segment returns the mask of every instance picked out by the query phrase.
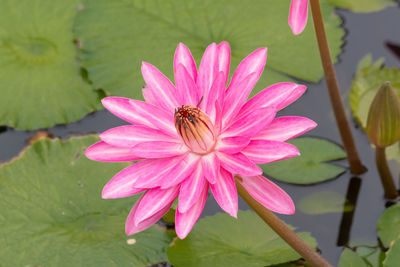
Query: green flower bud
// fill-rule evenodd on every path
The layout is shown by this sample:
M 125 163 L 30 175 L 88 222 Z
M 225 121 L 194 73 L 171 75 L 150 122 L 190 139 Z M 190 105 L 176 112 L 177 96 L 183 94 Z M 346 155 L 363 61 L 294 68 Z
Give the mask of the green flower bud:
M 392 88 L 389 82 L 385 82 L 377 93 L 370 107 L 368 115 L 366 131 L 371 143 L 379 147 L 385 147 L 391 145 L 400 140 L 400 101 L 396 93 Z

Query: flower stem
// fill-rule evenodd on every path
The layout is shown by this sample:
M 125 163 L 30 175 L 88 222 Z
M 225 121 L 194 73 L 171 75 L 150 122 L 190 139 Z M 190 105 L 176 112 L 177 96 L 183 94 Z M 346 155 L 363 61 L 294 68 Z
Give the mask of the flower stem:
M 341 97 L 338 83 L 334 67 L 331 58 L 324 26 L 320 7 L 319 0 L 310 0 L 314 26 L 323 67 L 327 86 L 338 129 L 345 149 L 350 166 L 351 173 L 360 174 L 366 171 L 359 158 L 358 152 L 353 139 L 348 120 L 346 116 L 343 102 Z
M 239 176 L 235 176 L 235 180 L 237 189 L 239 194 L 242 198 L 276 233 L 296 251 L 314 267 L 334 267 L 319 254 L 299 237 L 282 221 L 273 213 L 258 202 L 254 199 L 240 183 L 238 180 L 243 179 Z
M 398 193 L 397 191 L 394 183 L 388 166 L 387 163 L 385 151 L 385 147 L 376 147 L 376 162 L 378 170 L 381 180 L 385 193 L 385 197 L 389 199 L 394 199 L 398 197 Z

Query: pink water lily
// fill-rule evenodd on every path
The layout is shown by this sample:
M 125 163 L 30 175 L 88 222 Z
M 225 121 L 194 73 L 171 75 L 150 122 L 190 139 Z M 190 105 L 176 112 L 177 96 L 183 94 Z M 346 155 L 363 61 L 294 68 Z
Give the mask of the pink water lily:
M 132 124 L 113 128 L 100 134 L 101 141 L 88 148 L 85 154 L 88 158 L 101 161 L 139 161 L 115 175 L 104 188 L 102 194 L 102 198 L 121 198 L 144 192 L 133 207 L 126 221 L 126 233 L 130 235 L 145 229 L 160 219 L 169 210 L 175 199 L 179 199 L 176 214 L 176 233 L 181 238 L 185 238 L 199 217 L 204 207 L 209 189 L 222 209 L 234 217 L 237 217 L 238 199 L 235 183 L 234 175 L 240 175 L 242 184 L 255 199 L 272 211 L 285 214 L 293 214 L 295 209 L 292 200 L 281 188 L 262 176 L 262 171 L 258 165 L 298 156 L 299 152 L 296 147 L 284 142 L 315 127 L 315 123 L 307 118 L 291 116 L 275 118 L 276 112 L 287 106 L 302 95 L 307 87 L 293 83 L 279 83 L 266 88 L 248 101 L 249 94 L 260 77 L 266 63 L 267 49 L 261 48 L 254 51 L 239 64 L 227 87 L 230 62 L 230 48 L 227 42 L 207 46 L 198 70 L 189 49 L 184 44 L 179 44 L 175 52 L 174 63 L 175 85 L 156 68 L 148 63 L 142 63 L 142 72 L 146 85 L 143 91 L 145 102 L 121 97 L 107 97 L 102 100 L 103 105 L 112 113 Z
M 301 33 L 304 29 L 307 23 L 308 15 L 308 6 L 309 0 L 292 0 L 290 8 L 288 21 L 291 28 L 294 34 L 297 35 Z

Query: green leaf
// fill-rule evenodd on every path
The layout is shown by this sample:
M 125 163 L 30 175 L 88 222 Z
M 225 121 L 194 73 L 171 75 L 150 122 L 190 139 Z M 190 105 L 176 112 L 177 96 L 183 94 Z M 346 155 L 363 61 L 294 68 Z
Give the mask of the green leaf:
M 0 125 L 6 125 L 21 129 L 29 130 L 41 128 L 47 128 L 54 125 L 68 123 L 79 120 L 85 115 L 97 109 L 99 105 L 97 94 L 88 83 L 83 80 L 80 74 L 80 68 L 76 61 L 77 51 L 72 31 L 73 22 L 77 12 L 78 0 L 0 0 L 0 95 Z
M 362 13 L 378 11 L 390 6 L 394 6 L 397 4 L 392 0 L 328 0 L 330 3 L 340 8 L 343 8 L 348 9 L 354 12 L 358 12 Z
M 168 0 L 164 1 L 106 0 L 86 0 L 83 11 L 78 15 L 75 30 L 77 38 L 82 41 L 82 63 L 89 73 L 89 77 L 97 88 L 102 88 L 112 95 L 141 98 L 141 89 L 144 84 L 140 70 L 142 60 L 153 64 L 172 80 L 172 69 L 174 52 L 179 42 L 186 44 L 191 50 L 198 64 L 205 49 L 212 42 L 228 41 L 232 49 L 231 75 L 238 63 L 252 51 L 260 47 L 268 47 L 269 51 L 267 68 L 253 93 L 262 89 L 274 82 L 287 81 L 294 77 L 309 81 L 317 82 L 323 75 L 311 17 L 305 31 L 300 36 L 294 36 L 289 28 L 287 20 L 291 0 L 254 0 L 249 5 L 246 1 L 234 0 L 213 1 L 209 0 Z M 334 12 L 334 8 L 323 0 L 322 7 L 326 29 L 332 55 L 335 61 L 341 50 L 343 31 L 340 18 Z
M 184 240 L 177 239 L 167 251 L 168 258 L 172 265 L 176 267 L 217 267 L 224 266 L 247 267 L 260 267 L 284 263 L 302 258 L 290 247 L 252 211 L 239 211 L 237 219 L 233 218 L 227 214 L 221 213 L 201 219 L 197 222 L 189 236 Z M 310 233 L 299 233 L 299 236 L 315 249 L 316 243 L 315 239 L 310 236 Z
M 389 250 L 386 253 L 386 257 L 384 261 L 383 262 L 383 267 L 398 267 L 400 262 L 400 239 L 397 239 L 391 243 Z
M 101 200 L 101 190 L 105 183 L 117 172 L 128 165 L 124 163 L 102 163 L 89 160 L 84 156 L 84 150 L 98 139 L 93 137 L 73 138 L 66 142 L 58 140 L 40 139 L 27 148 L 18 158 L 0 167 L 0 243 L 2 247 L 0 254 L 1 263 L 5 266 L 143 266 L 167 260 L 165 252 L 172 238 L 171 234 L 158 227 L 154 226 L 143 232 L 130 237 L 125 235 L 124 230 L 125 220 L 137 197 L 111 200 Z
M 386 148 L 386 153 L 387 157 L 389 160 L 392 159 L 396 160 L 400 162 L 400 142 L 398 142 Z
M 346 248 L 345 248 L 340 257 L 338 267 L 367 267 L 366 263 L 365 263 L 361 257 L 351 250 Z
M 313 215 L 329 213 L 349 212 L 354 210 L 354 206 L 348 203 L 348 201 L 345 197 L 338 193 L 333 191 L 319 191 L 306 196 L 301 199 L 300 200 L 297 205 L 298 209 L 303 213 Z
M 394 240 L 400 237 L 400 203 L 398 203 L 394 205 L 385 210 L 385 211 L 381 216 L 378 221 L 377 228 L 379 237 L 384 245 L 389 248 L 390 243 Z
M 294 139 L 287 142 L 294 145 L 299 149 L 301 156 L 267 164 L 260 165 L 264 172 L 275 179 L 280 181 L 297 184 L 308 184 L 320 182 L 334 178 L 343 173 L 346 169 L 342 167 L 328 163 L 329 161 L 342 159 L 346 157 L 346 155 L 342 148 L 330 141 L 317 138 L 306 137 Z
M 378 246 L 376 247 L 372 247 L 360 246 L 356 248 L 356 253 L 366 262 L 367 266 L 372 267 L 382 267 L 382 263 L 385 258 L 385 253 Z
M 368 112 L 373 99 L 383 83 L 386 81 L 390 81 L 393 88 L 397 93 L 400 98 L 400 69 L 383 67 L 384 62 L 382 58 L 373 63 L 371 55 L 367 55 L 360 61 L 358 70 L 353 81 L 349 98 L 350 98 L 350 104 L 354 117 L 365 130 L 368 114 Z

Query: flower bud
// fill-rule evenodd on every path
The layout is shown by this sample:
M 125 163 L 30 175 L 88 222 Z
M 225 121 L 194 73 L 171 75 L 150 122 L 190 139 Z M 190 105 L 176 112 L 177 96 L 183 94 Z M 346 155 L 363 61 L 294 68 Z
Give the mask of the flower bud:
M 391 145 L 400 140 L 400 101 L 396 93 L 392 88 L 389 82 L 385 82 L 377 93 L 370 107 L 368 115 L 366 131 L 371 143 L 379 147 L 385 147 Z

